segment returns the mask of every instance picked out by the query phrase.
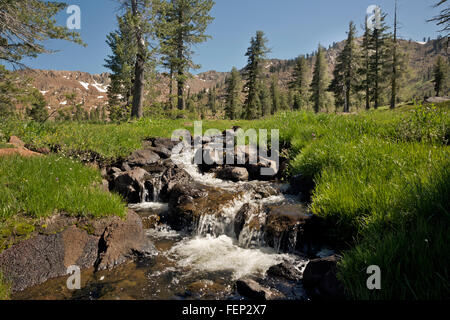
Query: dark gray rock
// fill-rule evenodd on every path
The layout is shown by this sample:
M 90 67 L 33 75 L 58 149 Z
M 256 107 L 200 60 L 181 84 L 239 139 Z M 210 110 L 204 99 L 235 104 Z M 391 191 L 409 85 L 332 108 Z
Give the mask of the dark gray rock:
M 270 276 L 282 278 L 292 281 L 300 281 L 302 278 L 302 274 L 300 270 L 293 265 L 287 262 L 283 262 L 283 263 L 273 266 L 266 272 Z
M 329 257 L 311 260 L 306 267 L 303 274 L 303 283 L 305 287 L 310 293 L 313 296 L 319 299 L 336 300 L 345 299 L 344 288 L 337 278 L 337 264 L 338 260 L 337 256 L 334 255 Z
M 151 150 L 147 149 L 143 149 L 145 150 L 137 150 L 132 153 L 127 159 L 128 164 L 132 167 L 140 166 L 140 167 L 154 163 L 160 160 L 160 156 Z
M 152 177 L 150 176 L 148 172 L 141 168 L 135 168 L 135 169 L 117 174 L 112 182 L 113 190 L 124 197 L 128 203 L 140 203 L 142 199 L 142 195 L 144 191 L 146 181 L 150 181 Z
M 283 295 L 279 292 L 274 289 L 271 289 L 264 287 L 254 280 L 250 279 L 241 279 L 236 282 L 236 288 L 238 293 L 243 296 L 249 299 L 254 300 L 271 300 L 282 299 Z
M 295 195 L 300 195 L 303 202 L 304 201 L 309 201 L 310 199 L 315 186 L 314 182 L 312 178 L 301 174 L 300 174 L 293 176 L 290 180 L 290 188 L 288 192 Z
M 85 218 L 75 218 L 63 215 L 56 215 L 44 220 L 38 224 L 47 225 L 46 229 L 40 228 L 28 239 L 14 245 L 10 248 L 0 253 L 0 269 L 5 277 L 12 282 L 12 293 L 21 291 L 31 286 L 38 285 L 50 279 L 67 275 L 67 267 L 74 265 L 84 269 L 96 266 L 101 269 L 111 268 L 133 258 L 143 256 L 150 256 L 157 253 L 152 244 L 145 236 L 141 220 L 137 214 L 130 210 L 125 221 L 118 217 L 113 217 L 93 220 Z
M 234 225 L 234 231 L 237 239 L 239 239 L 239 236 L 241 232 L 249 218 L 250 217 L 255 215 L 261 210 L 261 206 L 255 203 L 245 203 L 235 216 Z M 257 225 L 253 226 L 256 228 L 260 228 L 262 226 Z
M 228 180 L 236 182 L 243 181 L 248 181 L 249 177 L 249 175 L 247 169 L 240 167 L 236 167 L 226 166 L 217 172 L 217 176 L 219 179 Z

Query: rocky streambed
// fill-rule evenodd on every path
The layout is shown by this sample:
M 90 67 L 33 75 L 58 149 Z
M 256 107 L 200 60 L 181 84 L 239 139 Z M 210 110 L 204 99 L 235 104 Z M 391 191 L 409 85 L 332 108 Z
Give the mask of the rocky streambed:
M 62 266 L 59 273 L 27 286 L 19 287 L 13 298 L 24 299 L 243 299 L 280 299 L 343 298 L 342 287 L 336 279 L 336 258 L 332 246 L 327 241 L 327 231 L 322 221 L 309 213 L 303 201 L 312 187 L 300 177 L 294 177 L 290 185 L 277 182 L 283 162 L 279 166 L 269 159 L 259 157 L 257 163 L 250 164 L 251 148 L 247 147 L 235 152 L 244 158 L 240 165 L 222 165 L 213 149 L 209 147 L 214 137 L 205 137 L 200 140 L 203 149 L 195 151 L 190 144 L 173 142 L 169 139 L 153 138 L 145 141 L 141 150 L 137 150 L 125 160 L 102 170 L 105 188 L 120 194 L 129 202 L 130 216 L 139 215 L 142 226 L 134 229 L 107 226 L 91 236 L 97 252 L 83 267 L 81 290 L 71 291 L 67 289 Z M 193 162 L 199 151 L 209 164 L 198 165 Z M 270 177 L 259 175 L 262 168 L 273 169 L 274 175 Z M 126 233 L 135 233 L 133 241 L 126 240 Z M 73 263 L 82 261 L 79 251 Z M 118 228 L 116 239 L 110 235 Z

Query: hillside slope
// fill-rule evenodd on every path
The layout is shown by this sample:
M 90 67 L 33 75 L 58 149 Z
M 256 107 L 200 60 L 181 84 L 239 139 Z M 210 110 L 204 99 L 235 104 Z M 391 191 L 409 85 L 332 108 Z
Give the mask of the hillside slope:
M 19 72 L 20 76 L 32 78 L 32 85 L 44 95 L 48 103 L 48 108 L 53 111 L 68 104 L 66 95 L 76 93 L 75 103 L 82 103 L 85 109 L 89 110 L 107 105 L 107 88 L 110 82 L 109 73 L 93 74 L 77 71 L 25 70 Z M 432 71 L 437 55 L 448 55 L 448 49 L 445 39 L 419 42 L 400 40 L 400 45 L 408 60 L 407 74 L 400 93 L 403 99 L 420 98 L 433 95 Z M 219 99 L 224 100 L 225 79 L 230 74 L 226 72 L 209 71 L 194 76 L 187 82 L 186 93 L 195 94 L 201 91 L 207 91 L 213 87 L 217 87 Z M 280 87 L 286 89 L 292 78 L 292 72 L 295 60 L 270 59 L 265 61 L 263 68 L 266 77 L 277 76 Z M 153 86 L 157 96 L 156 101 L 167 101 L 169 93 L 168 77 L 160 73 L 154 81 Z M 344 41 L 331 45 L 326 51 L 326 57 L 328 61 L 330 77 L 335 65 L 337 56 L 344 46 Z M 307 55 L 310 68 L 310 78 L 312 78 L 312 72 L 315 58 L 313 53 Z

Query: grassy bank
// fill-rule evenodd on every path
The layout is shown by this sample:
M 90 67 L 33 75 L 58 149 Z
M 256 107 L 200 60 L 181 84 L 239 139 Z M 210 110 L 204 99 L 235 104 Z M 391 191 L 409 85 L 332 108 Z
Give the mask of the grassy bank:
M 10 246 L 11 242 L 23 239 L 33 232 L 35 223 L 41 218 L 49 217 L 56 213 L 63 213 L 79 217 L 99 218 L 111 215 L 125 216 L 126 211 L 125 204 L 120 197 L 101 190 L 101 177 L 98 170 L 85 166 L 78 161 L 64 158 L 57 155 L 50 155 L 45 157 L 24 158 L 19 156 L 12 156 L 0 157 L 0 251 Z
M 448 297 L 450 292 L 450 238 L 449 234 L 450 220 L 448 197 L 450 193 L 450 153 L 448 142 L 450 129 L 449 102 L 436 107 L 406 106 L 394 111 L 380 110 L 351 115 L 313 114 L 308 112 L 282 113 L 271 118 L 254 121 L 203 121 L 204 130 L 214 128 L 222 130 L 238 125 L 245 129 L 279 129 L 283 145 L 289 145 L 290 175 L 301 173 L 316 184 L 310 207 L 314 213 L 323 217 L 333 226 L 335 239 L 348 245 L 339 267 L 339 276 L 345 284 L 348 295 L 354 299 L 436 299 Z M 57 148 L 62 155 L 88 150 L 108 159 L 123 157 L 140 147 L 143 139 L 154 136 L 171 136 L 173 130 L 183 128 L 193 131 L 193 122 L 186 120 L 154 120 L 144 119 L 134 123 L 108 124 L 49 123 L 42 126 L 31 122 L 18 124 L 11 121 L 0 126 L 0 136 L 17 135 L 32 146 Z M 2 215 L 11 217 L 20 212 L 36 215 L 53 210 L 50 203 L 61 198 L 53 198 L 48 188 L 57 188 L 54 171 L 39 182 L 50 184 L 34 188 L 35 180 L 23 194 L 21 186 L 2 196 L 12 208 L 3 209 Z M 83 203 L 93 198 L 79 190 L 80 194 L 69 204 L 61 200 L 61 208 L 73 208 L 73 213 L 96 214 L 115 211 L 104 209 L 102 200 L 94 201 L 99 206 Z M 366 286 L 368 265 L 379 265 L 382 271 L 382 291 L 369 291 Z M 11 199 L 17 194 L 38 195 L 50 199 L 38 205 L 33 196 Z M 76 181 L 94 181 L 95 177 L 83 180 L 80 167 L 72 178 Z M 12 161 L 2 167 L 19 166 Z M 60 158 L 53 156 L 53 162 Z M 5 188 L 2 182 L 0 188 Z

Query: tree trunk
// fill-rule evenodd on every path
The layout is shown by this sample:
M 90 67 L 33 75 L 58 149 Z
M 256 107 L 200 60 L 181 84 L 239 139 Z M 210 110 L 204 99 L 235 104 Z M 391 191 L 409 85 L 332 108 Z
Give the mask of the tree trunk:
M 133 94 L 133 99 L 131 117 L 134 118 L 141 118 L 143 115 L 143 107 L 144 85 L 144 72 L 145 66 L 144 53 L 145 49 L 144 46 L 144 42 L 142 32 L 139 26 L 135 26 L 135 34 L 136 40 L 138 47 L 138 52 L 135 67 L 135 78 Z M 132 12 L 134 17 L 138 17 L 139 15 L 137 4 L 137 0 L 131 0 Z
M 170 81 L 169 86 L 169 96 L 170 110 L 173 110 L 174 106 L 173 101 L 173 74 L 174 76 L 173 66 L 170 66 L 170 73 L 169 77 Z
M 183 53 L 184 55 L 183 48 L 184 43 L 183 38 L 183 32 L 181 28 L 178 34 L 177 44 L 178 50 L 177 48 L 178 72 L 177 87 L 178 101 L 177 105 L 179 110 L 184 110 L 184 87 L 185 83 L 184 74 L 184 64 L 183 62 L 184 60 Z M 183 13 L 181 8 L 178 15 L 178 22 L 182 27 L 183 23 Z
M 395 7 L 394 29 L 393 60 L 392 78 L 391 99 L 391 104 L 390 109 L 394 109 L 396 104 L 397 88 L 397 2 L 396 0 Z
M 376 46 L 375 44 L 375 79 L 374 98 L 375 102 L 374 104 L 374 108 L 378 110 L 379 104 L 379 53 L 379 36 L 378 29 L 375 29 L 374 34 Z
M 143 108 L 144 86 L 144 60 L 141 54 L 138 54 L 136 63 L 135 68 L 135 79 L 133 99 L 132 108 L 132 115 L 131 113 L 132 118 L 139 118 L 143 117 Z

